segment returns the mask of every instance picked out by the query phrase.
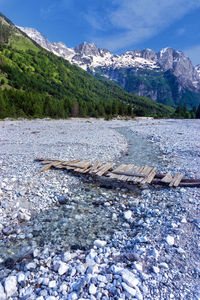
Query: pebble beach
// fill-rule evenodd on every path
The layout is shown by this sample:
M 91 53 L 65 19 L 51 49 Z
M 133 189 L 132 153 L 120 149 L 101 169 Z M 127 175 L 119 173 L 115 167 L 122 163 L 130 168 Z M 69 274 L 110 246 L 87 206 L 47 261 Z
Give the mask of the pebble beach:
M 97 159 L 102 162 L 131 163 L 142 165 L 156 166 L 159 172 L 183 172 L 187 178 L 200 178 L 200 120 L 117 120 L 107 121 L 94 119 L 44 120 L 6 120 L 0 122 L 0 299 L 54 300 L 99 299 L 107 300 L 138 299 L 200 299 L 200 188 L 175 188 L 144 186 L 131 191 L 122 188 L 108 189 L 90 181 L 84 180 L 65 171 L 53 169 L 40 173 L 42 165 L 34 160 L 38 157 L 67 160 L 79 159 L 93 162 Z

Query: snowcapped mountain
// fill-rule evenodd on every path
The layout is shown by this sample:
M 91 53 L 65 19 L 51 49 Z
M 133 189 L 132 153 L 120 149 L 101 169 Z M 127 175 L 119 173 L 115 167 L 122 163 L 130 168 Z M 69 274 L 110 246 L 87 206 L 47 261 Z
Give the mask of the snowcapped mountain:
M 193 66 L 189 58 L 185 56 L 183 52 L 175 50 L 171 48 L 165 48 L 157 53 L 150 49 L 128 51 L 120 55 L 112 54 L 109 50 L 99 48 L 93 43 L 88 43 L 84 42 L 75 48 L 68 48 L 63 42 L 52 43 L 35 29 L 29 28 L 18 27 L 41 46 L 59 56 L 61 56 L 79 67 L 96 75 L 103 76 L 116 82 L 129 92 L 149 97 L 158 102 L 163 102 L 164 93 L 168 91 L 172 100 L 170 105 L 177 105 L 184 93 L 186 93 L 185 88 L 192 92 L 199 93 L 200 91 L 200 65 L 196 67 Z M 175 85 L 176 93 L 180 99 L 178 101 L 174 100 L 175 91 L 169 92 L 172 88 L 172 85 Z M 141 75 L 144 78 L 141 80 Z M 138 84 L 138 77 L 140 81 Z M 163 80 L 166 82 L 163 84 Z
M 200 64 L 199 64 L 195 66 L 195 68 L 197 72 L 199 75 L 200 77 Z

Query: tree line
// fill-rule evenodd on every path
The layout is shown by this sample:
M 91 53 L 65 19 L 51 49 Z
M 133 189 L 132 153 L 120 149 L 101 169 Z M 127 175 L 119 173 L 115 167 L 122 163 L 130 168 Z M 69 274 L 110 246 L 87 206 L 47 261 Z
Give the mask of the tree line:
M 173 115 L 172 116 L 173 118 L 186 119 L 200 119 L 200 103 L 196 109 L 195 105 L 191 110 L 187 110 L 186 104 L 182 105 L 184 106 L 178 106 L 175 111 Z

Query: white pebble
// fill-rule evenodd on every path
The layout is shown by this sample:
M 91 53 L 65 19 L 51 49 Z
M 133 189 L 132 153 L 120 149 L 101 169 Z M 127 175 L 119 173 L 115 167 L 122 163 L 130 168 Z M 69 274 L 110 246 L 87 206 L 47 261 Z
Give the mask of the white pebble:
M 5 289 L 7 297 L 9 297 L 16 293 L 17 291 L 17 281 L 16 276 L 10 276 L 6 278 L 5 283 Z
M 89 288 L 89 293 L 92 295 L 96 294 L 97 288 L 94 284 L 91 284 Z
M 167 244 L 171 246 L 174 245 L 174 237 L 169 235 L 166 237 L 166 242 L 169 243 Z

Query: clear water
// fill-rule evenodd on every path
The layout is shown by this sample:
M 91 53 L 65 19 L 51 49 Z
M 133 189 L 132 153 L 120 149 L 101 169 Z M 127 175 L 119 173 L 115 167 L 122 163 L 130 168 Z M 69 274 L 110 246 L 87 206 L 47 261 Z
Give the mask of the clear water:
M 133 132 L 130 128 L 126 127 L 122 127 L 115 129 L 126 138 L 128 142 L 128 150 L 126 154 L 118 161 L 118 163 L 123 164 L 134 164 L 138 166 L 142 166 L 146 165 L 155 167 L 160 168 L 165 166 L 165 164 L 162 160 L 162 154 L 159 148 L 142 136 Z

